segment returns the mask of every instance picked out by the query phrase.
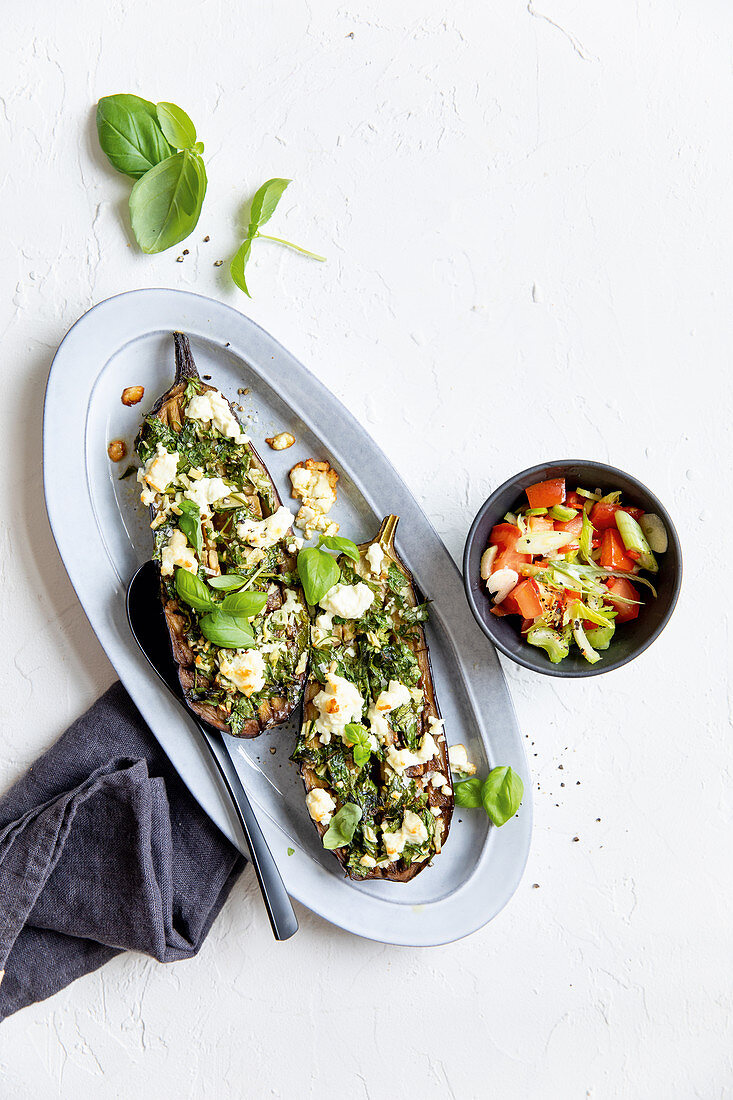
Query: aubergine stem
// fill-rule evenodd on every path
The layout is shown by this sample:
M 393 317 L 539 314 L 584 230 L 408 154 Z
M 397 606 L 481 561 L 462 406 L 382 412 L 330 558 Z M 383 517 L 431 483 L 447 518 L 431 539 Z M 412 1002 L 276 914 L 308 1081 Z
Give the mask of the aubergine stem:
M 199 380 L 200 377 L 193 358 L 188 337 L 180 332 L 173 332 L 176 369 L 174 385 L 189 379 Z
M 384 519 L 377 537 L 374 541 L 378 543 L 386 553 L 395 555 L 394 540 L 397 526 L 399 522 L 399 517 L 395 515 L 389 515 Z

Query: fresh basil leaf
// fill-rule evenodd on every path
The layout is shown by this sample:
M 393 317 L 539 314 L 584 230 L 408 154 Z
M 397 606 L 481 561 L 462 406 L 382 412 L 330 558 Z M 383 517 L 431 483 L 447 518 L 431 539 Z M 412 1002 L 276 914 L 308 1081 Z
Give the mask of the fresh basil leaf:
M 522 801 L 524 790 L 522 779 L 513 770 L 510 766 L 501 766 L 493 768 L 482 786 L 481 799 L 487 814 L 496 826 L 501 826 L 514 816 Z
M 274 178 L 265 182 L 257 191 L 251 203 L 250 212 L 249 236 L 253 237 L 257 229 L 272 217 L 284 192 L 291 180 L 279 178 Z
M 424 603 L 418 604 L 413 607 L 404 608 L 400 613 L 401 620 L 406 623 L 415 623 L 428 621 L 429 615 L 429 603 L 432 601 L 425 601 Z
M 295 854 L 295 849 L 291 847 L 287 847 L 287 856 L 291 856 Z
M 189 542 L 196 550 L 199 555 L 203 552 L 203 542 L 200 507 L 194 502 L 184 499 L 178 505 L 183 513 L 178 519 L 178 526 Z
M 252 237 L 247 237 L 230 262 L 230 273 L 233 281 L 247 296 L 251 297 L 245 278 L 245 268 L 249 259 L 252 243 Z
M 325 536 L 321 535 L 319 542 L 319 546 L 324 546 L 332 550 L 343 554 L 352 560 L 358 563 L 360 557 L 358 547 L 353 541 L 341 536 Z
M 297 570 L 308 603 L 313 606 L 339 581 L 340 571 L 336 560 L 328 552 L 313 547 L 298 551 Z
M 138 179 L 156 165 L 170 156 L 173 152 L 159 125 L 155 105 L 135 95 L 127 94 L 119 94 L 101 98 L 98 102 L 96 120 L 100 145 L 113 167 L 134 179 Z
M 227 574 L 208 578 L 208 582 L 211 587 L 217 590 L 232 591 L 241 588 L 246 582 L 247 579 L 237 574 Z
M 342 807 L 332 818 L 328 829 L 323 837 L 323 847 L 330 850 L 342 847 L 350 843 L 353 837 L 356 827 L 362 816 L 362 808 L 354 803 L 345 803 Z
M 197 141 L 196 129 L 190 117 L 177 105 L 167 102 L 160 102 L 155 106 L 159 125 L 166 139 L 175 149 L 181 150 L 193 148 Z
M 352 747 L 352 754 L 355 765 L 360 768 L 364 766 L 370 758 L 372 750 L 369 738 L 369 734 L 365 727 L 360 723 L 348 723 L 345 727 L 345 734 L 344 741 L 348 746 Z
M 481 799 L 482 785 L 481 781 L 477 778 L 473 778 L 468 780 L 454 783 L 454 796 L 456 805 L 466 808 L 479 808 L 482 804 L 482 797 Z
M 196 575 L 180 567 L 175 570 L 175 583 L 176 591 L 180 599 L 198 611 L 207 611 L 214 608 L 216 604 L 205 583 Z
M 134 184 L 130 197 L 130 213 L 133 231 L 142 251 L 149 254 L 161 252 L 185 239 L 195 228 L 199 218 L 207 186 L 206 170 L 200 156 L 189 149 L 174 154 L 152 168 Z
M 259 591 L 248 591 L 246 592 L 236 592 L 225 597 L 220 606 L 222 610 L 231 614 L 248 618 L 255 616 L 267 605 L 267 594 Z
M 221 648 L 237 649 L 242 648 L 250 648 L 255 646 L 255 639 L 248 622 L 245 617 L 217 609 L 201 618 L 199 625 L 204 636 L 215 645 Z
M 204 151 L 204 143 L 198 140 L 192 147 L 193 151 L 202 155 Z

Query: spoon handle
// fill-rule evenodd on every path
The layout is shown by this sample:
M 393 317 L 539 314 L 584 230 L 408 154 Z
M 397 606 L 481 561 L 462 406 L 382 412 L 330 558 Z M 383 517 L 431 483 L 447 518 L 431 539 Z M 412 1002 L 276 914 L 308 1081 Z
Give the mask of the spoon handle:
M 215 736 L 201 724 L 197 723 L 233 802 L 244 834 L 251 861 L 256 874 L 275 938 L 280 941 L 291 938 L 298 929 L 298 922 L 275 861 L 258 823 L 250 802 L 227 747 L 221 735 Z

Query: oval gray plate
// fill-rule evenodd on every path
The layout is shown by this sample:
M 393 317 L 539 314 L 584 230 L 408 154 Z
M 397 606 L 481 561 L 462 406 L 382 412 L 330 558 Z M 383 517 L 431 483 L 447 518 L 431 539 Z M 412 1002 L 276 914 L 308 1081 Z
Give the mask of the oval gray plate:
M 281 727 L 252 741 L 234 741 L 239 772 L 257 807 L 263 829 L 291 895 L 329 921 L 359 935 L 388 943 L 422 946 L 451 942 L 485 925 L 506 904 L 519 883 L 529 849 L 532 816 L 531 786 L 515 715 L 495 651 L 482 636 L 465 602 L 460 575 L 448 552 L 401 479 L 369 435 L 325 387 L 268 334 L 243 315 L 224 304 L 186 292 L 160 289 L 135 291 L 109 299 L 86 313 L 66 335 L 53 361 L 46 392 L 44 419 L 44 482 L 49 519 L 63 562 L 92 626 L 120 678 L 189 789 L 223 832 L 241 847 L 235 819 L 195 728 L 150 671 L 130 635 L 124 609 L 125 588 L 136 567 L 151 554 L 151 536 L 134 477 L 118 480 L 127 463 L 112 465 L 107 456 L 107 442 L 121 436 L 131 445 L 142 415 L 171 383 L 173 367 L 172 329 L 188 333 L 199 370 L 253 418 L 246 426 L 284 498 L 288 498 L 287 470 L 304 457 L 328 458 L 341 474 L 335 517 L 344 533 L 359 543 L 372 537 L 387 512 L 401 516 L 396 545 L 422 591 L 433 600 L 428 634 L 436 684 L 449 744 L 463 742 L 483 775 L 490 765 L 508 763 L 524 777 L 525 801 L 518 815 L 501 829 L 490 827 L 483 812 L 457 810 L 445 849 L 432 866 L 407 884 L 345 880 L 336 860 L 322 848 L 305 809 L 303 789 L 296 767 L 289 763 L 294 725 Z M 291 430 L 298 443 L 286 452 L 272 452 L 263 439 L 279 430 Z M 119 395 L 128 385 L 145 385 L 144 402 L 130 409 L 122 405 Z M 238 388 L 249 388 L 248 397 L 237 397 Z

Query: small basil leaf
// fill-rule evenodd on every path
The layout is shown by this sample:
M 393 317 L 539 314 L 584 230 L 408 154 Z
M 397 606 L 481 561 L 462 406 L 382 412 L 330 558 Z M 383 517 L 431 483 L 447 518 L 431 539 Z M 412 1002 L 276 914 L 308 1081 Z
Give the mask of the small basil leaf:
M 185 239 L 195 228 L 199 218 L 207 186 L 206 170 L 200 156 L 188 149 L 174 154 L 152 168 L 134 184 L 129 201 L 131 221 L 134 234 L 143 252 L 150 254 L 161 252 Z
M 329 553 L 313 547 L 299 551 L 297 561 L 297 570 L 308 603 L 313 606 L 339 581 L 340 571 L 336 561 Z
M 235 592 L 225 597 L 220 606 L 222 610 L 232 614 L 248 618 L 257 615 L 267 604 L 267 594 L 259 591 Z
M 323 847 L 330 850 L 344 846 L 350 843 L 353 837 L 356 827 L 362 816 L 362 808 L 352 803 L 346 803 L 332 818 L 328 829 L 323 837 Z
M 246 582 L 246 578 L 236 574 L 227 574 L 209 578 L 208 582 L 211 587 L 217 590 L 232 591 L 241 588 Z
M 164 136 L 173 147 L 180 150 L 193 148 L 197 140 L 196 129 L 190 117 L 177 105 L 167 102 L 159 102 L 156 106 L 157 118 Z
M 195 153 L 203 154 L 204 150 L 204 143 L 198 140 L 192 147 L 192 151 L 197 152 Z
M 352 540 L 339 536 L 321 536 L 319 542 L 319 546 L 324 546 L 332 550 L 343 554 L 355 562 L 358 562 L 360 557 L 358 547 Z
M 233 281 L 247 296 L 251 297 L 245 278 L 245 268 L 250 256 L 252 241 L 252 237 L 247 237 L 235 254 L 230 263 L 230 273 Z
M 477 778 L 473 778 L 465 781 L 454 783 L 454 796 L 456 805 L 466 808 L 479 808 L 482 804 L 481 794 L 482 788 L 482 782 Z
M 246 618 L 223 611 L 218 609 L 202 617 L 199 625 L 204 636 L 215 645 L 221 648 L 237 649 L 254 647 L 255 643 L 253 634 Z
M 360 768 L 364 766 L 370 758 L 372 752 L 368 732 L 362 724 L 358 723 L 348 723 L 345 727 L 344 743 L 352 748 L 352 754 L 355 765 Z
M 217 606 L 205 583 L 197 576 L 180 567 L 175 570 L 175 583 L 176 591 L 180 599 L 198 611 L 207 611 Z
M 496 826 L 501 826 L 514 816 L 521 803 L 524 791 L 523 782 L 510 766 L 500 766 L 492 769 L 482 787 L 481 798 L 485 811 Z
M 292 180 L 278 178 L 274 178 L 265 182 L 257 191 L 252 201 L 250 212 L 249 236 L 253 236 L 257 229 L 272 218 L 284 191 Z
M 100 145 L 113 167 L 134 179 L 138 179 L 156 165 L 170 156 L 173 151 L 159 126 L 155 104 L 132 94 L 119 94 L 101 98 L 98 102 L 96 120 Z
M 194 502 L 185 499 L 180 502 L 179 506 L 183 514 L 178 519 L 178 526 L 189 542 L 196 550 L 199 555 L 203 552 L 203 542 L 200 507 Z

